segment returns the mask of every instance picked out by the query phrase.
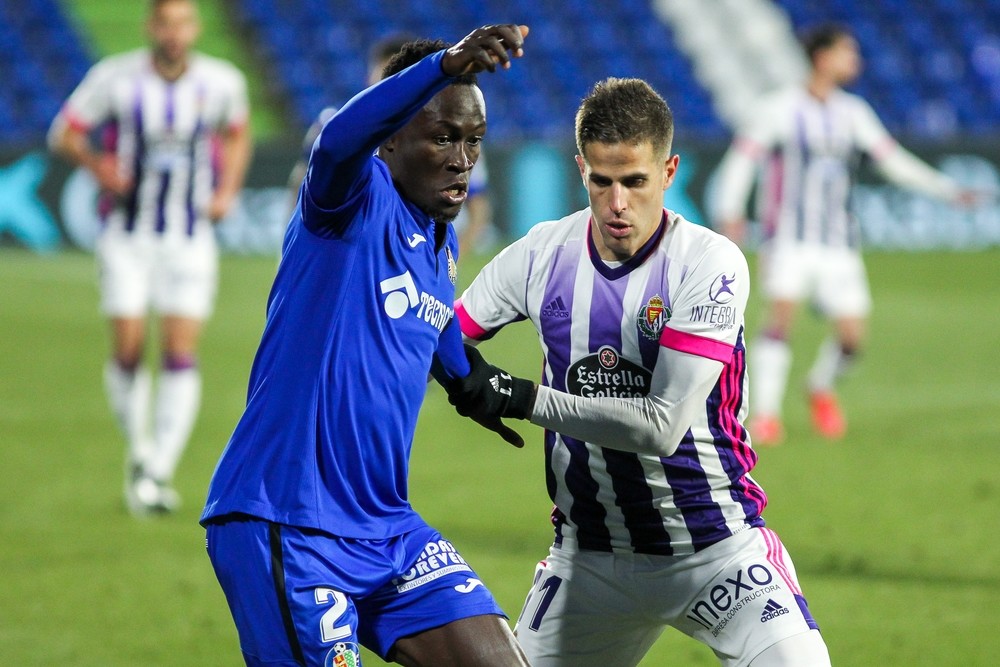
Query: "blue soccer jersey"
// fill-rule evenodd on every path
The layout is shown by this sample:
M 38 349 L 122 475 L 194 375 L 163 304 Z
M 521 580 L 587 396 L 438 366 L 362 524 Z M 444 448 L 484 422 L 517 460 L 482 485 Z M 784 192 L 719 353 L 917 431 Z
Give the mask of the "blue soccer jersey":
M 342 537 L 383 539 L 424 525 L 408 501 L 407 482 L 410 448 L 432 360 L 446 327 L 453 347 L 462 348 L 456 325 L 452 325 L 457 245 L 454 231 L 448 223 L 437 223 L 398 194 L 386 165 L 373 152 L 452 80 L 441 71 L 442 51 L 358 95 L 325 125 L 313 149 L 307 175 L 285 237 L 282 258 L 268 301 L 266 324 L 250 376 L 247 406 L 214 473 L 202 522 L 239 512 L 279 523 L 319 529 Z

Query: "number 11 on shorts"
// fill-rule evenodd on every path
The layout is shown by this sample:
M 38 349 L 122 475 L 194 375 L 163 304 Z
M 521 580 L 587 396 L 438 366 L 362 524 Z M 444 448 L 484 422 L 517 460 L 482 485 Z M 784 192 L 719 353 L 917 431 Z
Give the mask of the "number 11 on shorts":
M 528 628 L 533 631 L 537 631 L 563 580 L 554 574 L 549 576 L 539 583 L 544 573 L 545 565 L 544 560 L 537 567 L 533 584 L 525 603 L 517 623 L 518 628 L 525 616 L 531 610 L 530 622 L 528 624 Z

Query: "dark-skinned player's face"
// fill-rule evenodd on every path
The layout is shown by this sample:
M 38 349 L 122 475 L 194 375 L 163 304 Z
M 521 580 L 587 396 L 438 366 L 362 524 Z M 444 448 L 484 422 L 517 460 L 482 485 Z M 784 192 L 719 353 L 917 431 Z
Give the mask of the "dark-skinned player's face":
M 397 188 L 404 197 L 437 222 L 449 222 L 457 216 L 467 196 L 471 170 L 479 158 L 481 143 L 486 130 L 485 104 L 481 91 L 477 86 L 456 84 L 448 87 L 439 93 L 404 127 L 383 144 L 380 154 L 388 165 Z

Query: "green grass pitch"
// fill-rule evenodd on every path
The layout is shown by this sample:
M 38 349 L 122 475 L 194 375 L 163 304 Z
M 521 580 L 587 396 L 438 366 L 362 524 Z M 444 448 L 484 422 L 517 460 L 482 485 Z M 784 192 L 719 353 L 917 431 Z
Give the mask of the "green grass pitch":
M 813 437 L 798 389 L 824 329 L 805 312 L 798 324 L 787 416 L 788 443 L 762 452 L 755 476 L 771 497 L 765 517 L 783 538 L 836 665 L 994 665 L 999 646 L 995 601 L 1000 593 L 1000 392 L 998 278 L 1000 250 L 969 253 L 875 254 L 867 256 L 875 300 L 869 347 L 861 364 L 843 385 L 842 398 L 851 424 L 848 438 L 834 445 Z M 197 517 L 216 460 L 242 408 L 248 371 L 262 325 L 266 295 L 274 267 L 274 258 L 225 257 L 219 303 L 203 343 L 204 400 L 201 415 L 176 483 L 186 503 L 177 515 L 157 520 L 135 521 L 124 512 L 121 499 L 123 444 L 104 400 L 100 377 L 107 348 L 105 325 L 97 314 L 93 259 L 73 251 L 44 257 L 9 249 L 0 251 L 0 593 L 0 665 L 99 667 L 241 665 L 234 627 L 208 561 Z M 412 501 L 428 520 L 454 541 L 512 616 L 516 616 L 537 560 L 545 555 L 550 537 L 539 428 L 518 426 L 530 443 L 519 451 L 452 413 L 440 390 L 431 388 L 419 424 L 412 465 Z M 487 357 L 519 374 L 536 377 L 540 360 L 529 324 L 514 325 L 483 348 Z M 669 630 L 642 665 L 715 665 L 709 650 Z M 747 319 L 751 332 L 758 313 L 754 300 Z M 382 664 L 366 653 L 365 665 Z

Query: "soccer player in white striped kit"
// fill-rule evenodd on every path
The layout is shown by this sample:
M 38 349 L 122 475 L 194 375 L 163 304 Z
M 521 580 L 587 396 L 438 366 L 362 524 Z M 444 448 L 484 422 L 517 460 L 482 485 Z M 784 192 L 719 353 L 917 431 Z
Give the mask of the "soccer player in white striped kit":
M 226 215 L 241 187 L 251 153 L 246 86 L 243 75 L 230 63 L 190 50 L 201 29 L 194 0 L 150 0 L 147 28 L 152 47 L 107 57 L 94 65 L 55 118 L 49 136 L 51 148 L 93 174 L 101 190 L 99 206 L 103 224 L 97 247 L 102 312 L 110 319 L 112 355 L 105 367 L 105 385 L 109 401 L 128 441 L 125 500 L 133 514 L 175 511 L 180 501 L 171 481 L 194 424 L 200 403 L 201 381 L 195 356 L 202 326 L 212 310 L 217 284 L 217 249 L 212 224 Z M 151 309 L 160 315 L 162 358 L 154 403 L 151 375 L 142 363 L 146 338 L 147 312 Z M 99 128 L 103 131 L 101 148 L 93 147 L 90 134 Z M 152 407 L 152 434 L 148 429 Z
M 749 474 L 758 459 L 742 421 L 747 413 L 743 316 L 750 285 L 745 257 L 733 242 L 662 207 L 663 193 L 673 182 L 680 158 L 670 153 L 674 120 L 665 100 L 639 79 L 608 79 L 594 86 L 575 117 L 579 167 L 591 206 L 557 221 L 540 223 L 489 263 L 455 304 L 464 336 L 477 341 L 488 339 L 504 326 L 527 318 L 538 332 L 544 361 L 541 385 L 512 376 L 485 361 L 476 348 L 467 346 L 472 373 L 445 388 L 460 413 L 490 425 L 497 417 L 526 419 L 545 428 L 546 483 L 553 503 L 554 544 L 539 566 L 515 630 L 532 666 L 636 665 L 668 625 L 710 646 L 724 666 L 829 665 L 828 652 L 797 581 L 794 567 L 778 536 L 764 525 L 765 493 Z
M 761 175 L 757 199 L 763 239 L 759 260 L 767 309 L 762 329 L 752 346 L 752 391 L 755 411 L 749 427 L 757 444 L 778 444 L 783 440 L 782 407 L 792 357 L 788 339 L 799 303 L 810 298 L 821 314 L 833 322 L 834 333 L 822 343 L 806 382 L 814 427 L 822 436 L 833 439 L 843 436 L 847 426 L 834 392 L 835 382 L 850 366 L 862 346 L 872 300 L 860 251 L 860 230 L 849 210 L 850 190 L 860 158 L 866 154 L 885 177 L 898 184 L 956 204 L 972 204 L 978 197 L 897 145 L 865 100 L 840 88 L 857 78 L 861 65 L 858 43 L 846 28 L 826 23 L 805 33 L 803 44 L 812 69 L 805 85 L 774 92 L 754 105 L 720 165 L 715 214 L 715 227 L 739 243 L 745 238 L 745 209 L 758 168 Z

